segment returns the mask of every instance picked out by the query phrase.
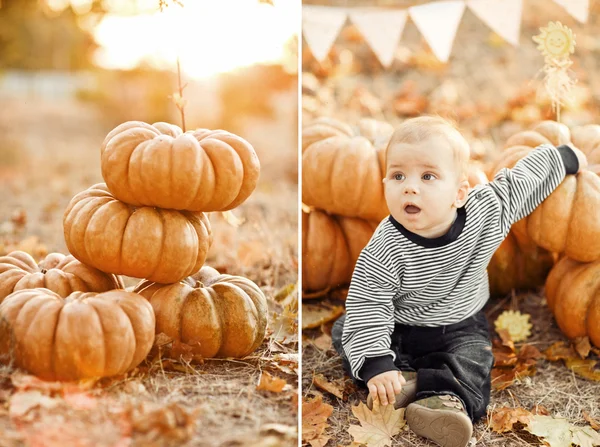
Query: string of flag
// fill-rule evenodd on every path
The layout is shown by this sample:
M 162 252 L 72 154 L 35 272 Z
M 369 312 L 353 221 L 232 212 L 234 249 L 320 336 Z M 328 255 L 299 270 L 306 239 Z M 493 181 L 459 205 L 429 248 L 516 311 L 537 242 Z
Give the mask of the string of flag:
M 393 62 L 395 52 L 408 19 L 410 18 L 424 38 L 435 56 L 442 62 L 447 62 L 450 56 L 457 31 L 465 10 L 469 9 L 493 31 L 513 46 L 518 46 L 520 32 L 523 0 L 442 0 L 402 9 L 393 9 L 369 7 L 351 8 L 324 6 L 302 5 L 302 30 L 306 43 L 317 60 L 322 61 L 326 58 L 334 42 L 348 19 L 355 25 L 384 67 L 389 67 Z M 589 15 L 589 0 L 553 0 L 579 22 L 586 23 Z

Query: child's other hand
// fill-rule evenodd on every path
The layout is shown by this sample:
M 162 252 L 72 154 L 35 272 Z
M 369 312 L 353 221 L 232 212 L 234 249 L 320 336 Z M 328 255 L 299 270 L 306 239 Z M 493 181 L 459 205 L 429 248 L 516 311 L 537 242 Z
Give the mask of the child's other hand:
M 400 372 L 400 371 L 395 370 L 382 373 L 375 376 L 370 379 L 367 384 L 370 394 L 373 400 L 379 399 L 380 404 L 383 405 L 393 404 L 395 401 L 395 396 L 401 392 L 402 385 L 406 383 L 406 381 Z

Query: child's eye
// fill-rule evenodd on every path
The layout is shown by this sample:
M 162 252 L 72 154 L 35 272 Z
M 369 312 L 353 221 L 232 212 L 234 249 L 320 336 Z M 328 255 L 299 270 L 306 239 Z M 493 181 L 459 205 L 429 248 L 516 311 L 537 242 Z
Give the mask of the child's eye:
M 404 175 L 400 173 L 397 173 L 393 175 L 394 180 L 402 180 L 404 179 Z
M 426 173 L 428 174 L 424 174 L 422 178 L 424 179 L 422 180 L 431 180 L 435 179 L 435 176 L 432 174 Z

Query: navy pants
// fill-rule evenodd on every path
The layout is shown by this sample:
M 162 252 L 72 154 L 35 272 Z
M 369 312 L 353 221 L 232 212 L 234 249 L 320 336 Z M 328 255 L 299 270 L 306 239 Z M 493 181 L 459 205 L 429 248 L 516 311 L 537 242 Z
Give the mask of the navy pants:
M 463 402 L 470 417 L 474 421 L 486 414 L 486 408 L 489 402 L 491 385 L 491 370 L 494 362 L 487 320 L 482 310 L 471 317 L 451 325 L 436 327 L 424 327 L 396 324 L 391 337 L 391 348 L 396 354 L 395 364 L 401 371 L 417 371 L 417 400 L 437 394 L 451 394 L 459 397 Z M 333 345 L 342 358 L 345 371 L 360 385 L 366 388 L 366 384 L 352 375 L 349 362 L 343 350 L 341 341 L 345 316 L 344 314 L 335 323 L 332 330 Z

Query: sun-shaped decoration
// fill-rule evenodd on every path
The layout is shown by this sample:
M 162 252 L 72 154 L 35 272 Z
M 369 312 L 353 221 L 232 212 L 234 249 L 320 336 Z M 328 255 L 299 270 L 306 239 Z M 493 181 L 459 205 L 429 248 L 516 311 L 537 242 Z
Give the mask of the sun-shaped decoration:
M 537 49 L 547 58 L 560 59 L 569 58 L 569 55 L 574 53 L 575 45 L 575 36 L 571 29 L 563 25 L 559 22 L 549 22 L 548 26 L 544 28 L 540 28 L 540 34 L 532 38 L 538 45 Z
M 512 340 L 516 342 L 522 341 L 528 338 L 531 334 L 530 329 L 531 331 L 532 326 L 529 322 L 530 315 L 526 314 L 522 314 L 518 311 L 506 310 L 495 320 L 495 327 L 496 331 L 503 329 L 507 330 Z
M 570 55 L 574 53 L 575 45 L 575 36 L 571 29 L 563 25 L 559 22 L 549 22 L 548 26 L 544 28 L 540 28 L 540 34 L 532 38 L 538 45 L 538 49 L 544 57 L 545 66 L 541 69 L 545 73 L 544 82 L 545 89 L 551 100 L 553 109 L 557 114 L 556 120 L 560 122 L 560 109 L 567 99 L 572 86 L 576 84 L 576 79 L 570 68 L 573 63 L 570 59 Z

